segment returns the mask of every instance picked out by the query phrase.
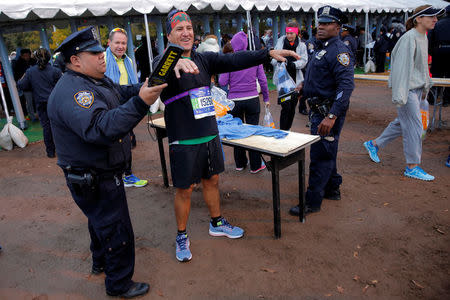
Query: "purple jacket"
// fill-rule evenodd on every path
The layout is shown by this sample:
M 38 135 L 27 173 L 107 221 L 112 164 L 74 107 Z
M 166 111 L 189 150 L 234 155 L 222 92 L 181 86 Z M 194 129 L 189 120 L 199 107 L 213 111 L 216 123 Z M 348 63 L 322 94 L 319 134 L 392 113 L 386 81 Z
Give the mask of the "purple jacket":
M 267 79 L 262 65 L 261 65 L 235 72 L 219 74 L 219 84 L 222 86 L 229 85 L 229 89 L 228 98 L 232 100 L 233 99 L 254 96 L 258 96 L 256 80 L 258 80 L 259 84 L 260 84 L 264 102 L 269 102 L 269 94 L 268 90 Z M 242 51 L 246 51 L 248 43 L 247 36 L 244 32 L 241 31 L 234 35 L 231 41 L 234 52 Z

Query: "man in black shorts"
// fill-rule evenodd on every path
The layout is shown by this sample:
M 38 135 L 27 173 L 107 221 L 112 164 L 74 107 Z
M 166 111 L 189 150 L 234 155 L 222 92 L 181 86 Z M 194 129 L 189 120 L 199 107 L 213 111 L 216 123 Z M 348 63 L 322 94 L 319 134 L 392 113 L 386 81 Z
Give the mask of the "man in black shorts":
M 189 238 L 186 231 L 186 226 L 190 210 L 191 196 L 194 184 L 202 182 L 204 200 L 208 207 L 211 218 L 209 226 L 209 234 L 213 236 L 226 236 L 230 238 L 239 238 L 243 236 L 244 230 L 229 224 L 227 220 L 221 216 L 220 205 L 220 198 L 218 186 L 219 178 L 218 174 L 224 171 L 223 151 L 219 137 L 214 108 L 210 92 L 211 76 L 215 74 L 240 70 L 261 64 L 272 58 L 282 61 L 286 60 L 284 56 L 298 56 L 295 52 L 286 50 L 273 50 L 243 51 L 238 53 L 225 55 L 211 52 L 199 53 L 192 51 L 194 36 L 193 28 L 190 17 L 183 11 L 173 10 L 168 15 L 167 24 L 168 41 L 185 49 L 182 58 L 178 62 L 175 68 L 175 72 L 168 78 L 168 88 L 161 94 L 161 98 L 166 105 L 164 116 L 168 135 L 172 179 L 176 192 L 174 204 L 178 230 L 176 241 L 176 258 L 180 261 L 189 261 L 192 257 L 189 247 Z M 154 60 L 155 67 L 158 63 L 161 55 Z

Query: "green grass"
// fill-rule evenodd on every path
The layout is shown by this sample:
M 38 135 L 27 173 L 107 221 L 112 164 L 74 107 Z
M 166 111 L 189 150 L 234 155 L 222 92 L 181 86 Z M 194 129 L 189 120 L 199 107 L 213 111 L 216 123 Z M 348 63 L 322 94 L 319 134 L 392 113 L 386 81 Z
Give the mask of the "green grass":
M 28 128 L 26 130 L 22 130 L 27 137 L 29 141 L 29 143 L 31 143 L 43 140 L 43 131 L 41 126 L 39 122 L 35 122 L 27 121 Z M 6 123 L 6 119 L 0 119 L 0 131 L 3 129 Z M 20 128 L 16 119 L 15 117 L 13 120 L 13 124 L 19 128 Z

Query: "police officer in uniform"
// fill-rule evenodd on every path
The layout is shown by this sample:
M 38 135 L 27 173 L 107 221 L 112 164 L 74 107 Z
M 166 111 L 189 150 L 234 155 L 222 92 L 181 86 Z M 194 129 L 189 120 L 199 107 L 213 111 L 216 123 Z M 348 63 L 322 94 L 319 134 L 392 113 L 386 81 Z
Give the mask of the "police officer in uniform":
M 306 214 L 320 211 L 321 204 L 323 198 L 340 200 L 340 192 L 339 187 L 342 182 L 342 177 L 337 173 L 336 160 L 340 133 L 344 123 L 350 97 L 354 87 L 354 57 L 347 46 L 340 40 L 339 33 L 345 17 L 340 10 L 330 6 L 325 6 L 319 9 L 319 24 L 315 51 L 309 64 L 303 86 L 303 92 L 311 108 L 311 134 L 321 136 L 321 140 L 311 146 L 310 155 L 310 168 L 308 188 L 306 194 Z M 298 216 L 300 211 L 298 204 L 290 209 L 290 214 Z
M 354 36 L 353 36 L 356 29 L 354 26 L 346 24 L 345 23 L 342 27 L 341 38 L 345 45 L 347 45 L 350 49 L 354 57 L 356 57 L 357 46 L 357 42 Z
M 155 102 L 165 85 L 149 88 L 146 81 L 143 86 L 119 86 L 103 75 L 106 69 L 103 50 L 95 30 L 92 26 L 68 36 L 56 50 L 63 54 L 67 70 L 56 85 L 49 98 L 48 111 L 53 133 L 59 165 L 63 170 L 68 187 L 74 200 L 88 219 L 88 226 L 91 239 L 92 264 L 92 273 L 98 274 L 104 271 L 106 275 L 105 281 L 106 293 L 111 296 L 130 298 L 147 293 L 150 285 L 131 281 L 135 260 L 134 235 L 128 209 L 122 176 L 123 171 L 131 151 L 129 132 L 137 125 L 146 114 L 150 105 Z

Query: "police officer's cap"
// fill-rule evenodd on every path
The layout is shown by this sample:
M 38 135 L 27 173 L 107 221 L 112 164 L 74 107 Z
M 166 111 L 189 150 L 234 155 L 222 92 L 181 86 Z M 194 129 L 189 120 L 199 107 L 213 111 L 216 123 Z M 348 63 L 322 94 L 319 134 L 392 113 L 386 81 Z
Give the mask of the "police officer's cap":
M 99 37 L 97 32 L 93 26 L 90 26 L 82 30 L 74 33 L 73 33 L 67 37 L 55 51 L 56 52 L 61 52 L 65 58 L 65 59 L 69 59 L 71 56 L 81 52 L 101 52 L 106 51 L 101 45 L 99 41 Z
M 329 23 L 336 22 L 339 24 L 345 23 L 347 22 L 347 18 L 340 9 L 332 7 L 333 6 L 325 6 L 318 9 L 318 22 L 321 23 Z
M 347 30 L 348 31 L 352 34 L 356 31 L 356 27 L 352 25 L 347 24 L 343 24 L 343 30 Z

